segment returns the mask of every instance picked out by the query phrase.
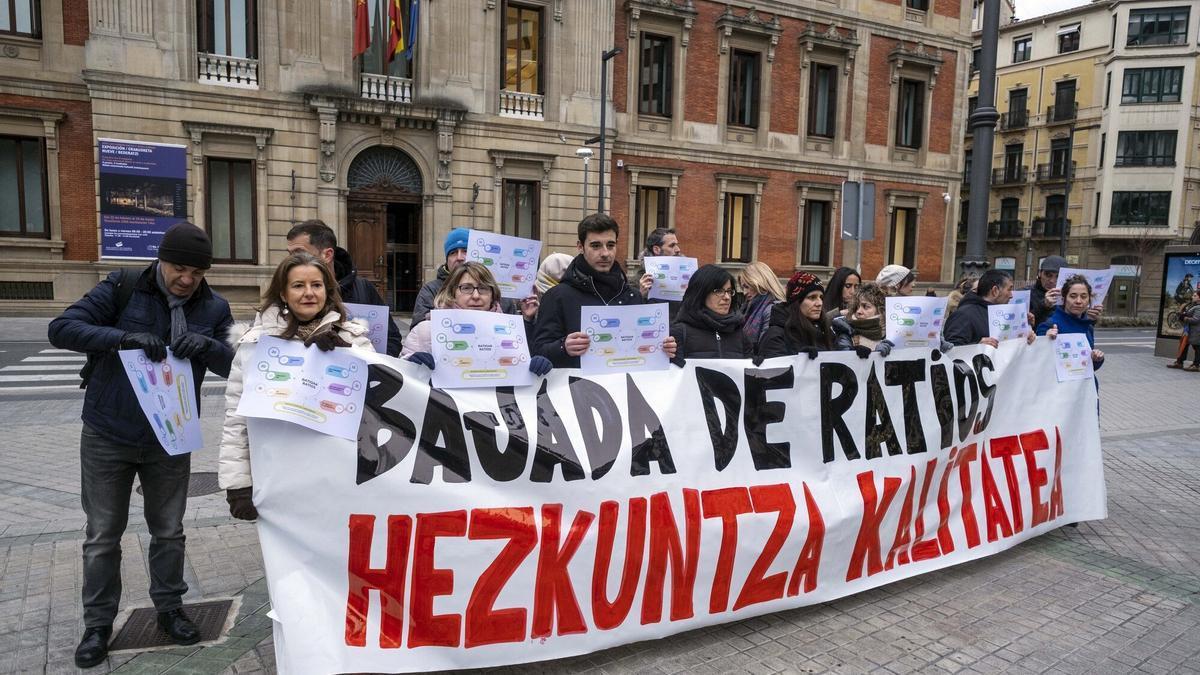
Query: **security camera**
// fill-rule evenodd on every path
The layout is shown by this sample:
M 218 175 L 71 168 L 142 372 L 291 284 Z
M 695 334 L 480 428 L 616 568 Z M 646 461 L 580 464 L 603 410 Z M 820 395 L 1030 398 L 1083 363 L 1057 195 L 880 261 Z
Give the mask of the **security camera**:
M 951 201 L 951 195 L 948 193 L 943 193 L 942 197 L 944 202 L 944 203 L 949 204 Z

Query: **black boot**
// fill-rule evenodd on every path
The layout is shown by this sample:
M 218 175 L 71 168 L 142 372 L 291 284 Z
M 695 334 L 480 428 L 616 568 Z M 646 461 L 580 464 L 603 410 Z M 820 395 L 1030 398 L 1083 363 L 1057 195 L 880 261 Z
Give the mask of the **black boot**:
M 75 652 L 74 660 L 77 667 L 82 668 L 90 668 L 102 663 L 108 656 L 108 645 L 112 632 L 112 626 L 86 628 L 82 638 Z
M 169 635 L 173 642 L 180 645 L 191 645 L 200 641 L 201 636 L 196 626 L 180 608 L 158 613 L 157 620 L 160 627 Z

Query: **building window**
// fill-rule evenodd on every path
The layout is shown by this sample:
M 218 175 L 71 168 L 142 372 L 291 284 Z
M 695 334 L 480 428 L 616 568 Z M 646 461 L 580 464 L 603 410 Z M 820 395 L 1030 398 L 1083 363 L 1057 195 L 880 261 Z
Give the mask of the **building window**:
M 199 0 L 197 6 L 198 50 L 204 53 L 247 59 L 257 59 L 256 18 L 256 0 Z
M 751 262 L 752 252 L 754 221 L 754 196 L 749 194 L 726 193 L 722 235 L 722 262 Z
M 929 7 L 929 0 L 907 0 L 907 7 L 910 9 L 920 11 L 928 11 Z
M 504 80 L 501 87 L 505 90 L 538 95 L 544 94 L 543 86 L 541 53 L 542 49 L 541 12 L 539 8 L 527 7 L 515 4 L 507 4 L 505 10 L 505 29 L 504 33 L 503 68 Z
M 890 242 L 888 264 L 899 264 L 911 269 L 915 267 L 915 247 L 917 236 L 917 210 L 913 208 L 907 208 L 895 207 L 893 211 L 890 229 Z
M 898 94 L 897 117 L 895 144 L 901 147 L 916 149 L 921 147 L 924 122 L 925 82 L 916 80 L 901 79 Z
M 1012 63 L 1018 63 L 1025 62 L 1031 59 L 1032 36 L 1025 36 L 1013 39 L 1013 50 Z
M 504 180 L 504 197 L 501 234 L 529 239 L 540 239 L 540 203 L 540 183 L 535 181 L 526 181 Z
M 1059 54 L 1077 51 L 1080 45 L 1080 23 L 1075 23 L 1059 29 L 1057 34 L 1058 42 L 1058 52 Z
M 968 99 L 967 115 L 969 119 L 974 113 L 978 107 L 978 96 L 970 96 Z
M 1067 177 L 1067 169 L 1071 150 L 1070 143 L 1070 139 L 1052 139 L 1050 147 L 1050 156 L 1049 177 L 1053 179 L 1062 179 Z
M 1158 68 L 1143 68 L 1125 69 L 1123 79 L 1121 104 L 1180 102 L 1183 77 L 1183 67 L 1160 67 Z
M 39 138 L 0 136 L 0 205 L 0 235 L 30 237 L 49 237 L 47 196 L 43 140 Z
M 1019 213 L 1020 207 L 1020 202 L 1018 198 L 1006 198 L 1001 200 L 1000 215 L 1000 219 L 1002 223 L 1014 223 L 1019 221 L 1020 217 Z
M 1118 137 L 1117 156 L 1115 166 L 1174 166 L 1177 136 L 1176 130 L 1156 130 L 1152 131 L 1120 131 Z
M 1171 193 L 1167 191 L 1113 191 L 1112 196 L 1112 208 L 1110 225 L 1114 227 L 1165 227 L 1168 223 Z
M 638 186 L 635 198 L 635 223 L 633 237 L 635 245 L 641 246 L 650 232 L 657 228 L 668 228 L 668 206 L 667 189 L 660 187 L 650 187 Z
M 972 74 L 978 71 L 980 67 L 981 52 L 981 48 L 973 48 L 970 66 L 970 71 Z
M 1062 223 L 1066 216 L 1066 203 L 1064 195 L 1048 195 L 1045 200 L 1045 221 L 1052 226 L 1056 226 Z
M 255 218 L 256 206 L 253 161 L 209 158 L 207 162 L 207 220 L 213 247 L 213 259 L 217 262 L 255 262 Z
M 1108 107 L 1110 103 L 1111 93 L 1112 76 L 1112 72 L 1110 71 L 1106 73 L 1105 89 L 1104 102 L 1104 108 Z
M 832 207 L 831 202 L 827 201 L 807 200 L 805 204 L 805 223 L 803 239 L 802 265 L 828 266 L 829 262 L 830 227 Z
M 1102 132 L 1098 160 L 1098 170 L 1102 170 L 1105 165 L 1106 139 L 1107 134 Z
M 737 50 L 733 50 L 730 60 L 729 103 L 728 124 L 733 125 L 756 128 L 758 124 L 758 110 L 760 59 L 759 53 Z
M 667 117 L 671 116 L 672 80 L 673 74 L 673 38 L 642 33 L 639 90 L 639 113 Z
M 19 35 L 34 38 L 40 38 L 40 0 L 0 0 L 0 34 Z
M 824 64 L 813 64 L 810 76 L 809 116 L 808 131 L 809 135 L 829 138 L 833 138 L 836 132 L 838 68 L 832 65 Z
M 1127 35 L 1127 46 L 1168 45 L 1176 45 L 1185 44 L 1188 29 L 1189 11 L 1188 7 L 1176 7 L 1174 8 L 1159 8 L 1130 10 Z
M 1025 178 L 1023 170 L 1023 143 L 1013 143 L 1005 146 L 1004 165 L 1004 183 L 1011 183 L 1024 182 Z
M 361 70 L 365 73 L 404 78 L 413 78 L 412 59 L 405 56 L 406 49 L 395 54 L 395 49 L 402 45 L 391 46 L 391 24 L 389 12 L 393 0 L 373 0 L 371 4 L 370 29 L 370 42 L 362 57 Z M 411 27 L 409 24 L 412 0 L 399 0 L 399 14 L 406 47 L 412 42 Z

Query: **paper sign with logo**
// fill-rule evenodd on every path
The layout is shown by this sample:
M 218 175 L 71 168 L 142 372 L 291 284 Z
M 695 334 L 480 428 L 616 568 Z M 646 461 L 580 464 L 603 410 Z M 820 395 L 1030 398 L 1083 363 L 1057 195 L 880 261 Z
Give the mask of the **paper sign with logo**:
M 885 309 L 886 323 L 886 336 L 897 348 L 912 347 L 938 347 L 941 343 L 941 336 L 946 312 L 947 298 L 925 297 L 891 297 L 886 299 Z
M 1092 352 L 1085 334 L 1060 334 L 1055 341 L 1055 363 L 1058 382 L 1093 379 L 1094 375 L 1094 365 L 1092 359 Z
M 368 322 L 368 336 L 377 353 L 386 353 L 388 330 L 389 311 L 388 306 L 346 302 L 345 305 L 348 315 L 347 319 L 358 319 Z
M 1113 268 L 1103 269 L 1082 269 L 1063 267 L 1059 271 L 1058 283 L 1059 289 L 1062 290 L 1067 280 L 1073 276 L 1080 275 L 1087 279 L 1092 289 L 1092 295 L 1091 306 L 1103 305 L 1114 276 Z M 1060 298 L 1057 304 L 1062 305 L 1064 301 Z M 1063 296 L 1067 295 L 1064 291 Z
M 139 350 L 122 350 L 118 353 L 143 413 L 164 450 L 171 455 L 186 454 L 200 449 L 203 445 L 200 420 L 197 414 L 196 393 L 192 380 L 193 372 L 190 361 L 178 358 L 171 354 L 162 362 L 154 362 L 147 358 L 144 352 Z
M 539 241 L 474 230 L 469 231 L 467 251 L 468 261 L 485 265 L 493 275 L 503 298 L 521 299 L 534 295 L 534 285 L 537 273 L 542 245 Z
M 535 381 L 529 370 L 530 357 L 524 323 L 520 316 L 482 310 L 433 310 L 430 314 L 432 354 L 436 364 L 432 377 L 433 384 L 442 389 L 455 388 L 510 386 L 525 386 Z
M 679 256 L 648 256 L 644 258 L 645 272 L 652 276 L 653 282 L 647 298 L 673 301 L 681 301 L 690 279 L 698 268 L 697 259 Z
M 1025 340 L 1031 330 L 1028 324 L 1026 305 L 1013 303 L 1004 305 L 992 305 L 988 307 L 989 335 L 999 341 L 1015 339 Z
M 629 371 L 661 370 L 669 368 L 669 359 L 662 349 L 662 343 L 668 336 L 668 305 L 663 303 L 625 306 L 590 306 L 581 308 L 581 327 L 591 340 L 588 350 L 580 358 L 581 369 L 586 374 L 596 374 Z

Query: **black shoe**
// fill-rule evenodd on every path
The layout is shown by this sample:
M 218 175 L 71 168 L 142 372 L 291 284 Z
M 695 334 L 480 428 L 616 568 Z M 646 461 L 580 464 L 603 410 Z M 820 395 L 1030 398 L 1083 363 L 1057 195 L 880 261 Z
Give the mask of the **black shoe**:
M 90 668 L 102 663 L 108 656 L 108 645 L 112 632 L 112 626 L 86 628 L 82 638 L 75 652 L 74 660 L 77 667 L 82 668 Z
M 191 645 L 201 641 L 200 633 L 195 625 L 180 608 L 168 611 L 158 613 L 157 620 L 160 627 L 166 632 L 173 642 L 180 645 Z

